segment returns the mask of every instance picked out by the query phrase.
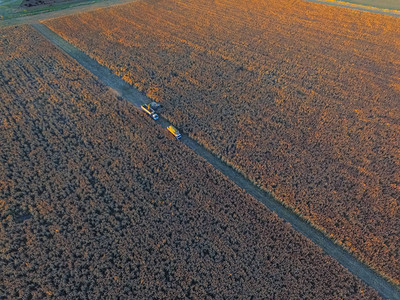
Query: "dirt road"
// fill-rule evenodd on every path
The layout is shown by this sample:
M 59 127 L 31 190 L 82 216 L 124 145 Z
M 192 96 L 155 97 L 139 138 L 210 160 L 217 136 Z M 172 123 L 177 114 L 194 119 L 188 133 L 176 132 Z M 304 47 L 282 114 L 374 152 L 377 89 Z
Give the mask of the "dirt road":
M 391 10 L 384 8 L 379 8 L 371 6 L 364 5 L 353 3 L 347 2 L 346 0 L 342 1 L 330 0 L 302 0 L 305 1 L 324 4 L 329 5 L 336 6 L 364 11 L 375 13 L 390 15 L 391 16 L 400 17 L 400 11 L 398 10 Z
M 340 246 L 336 244 L 329 238 L 320 231 L 316 229 L 305 220 L 273 198 L 270 194 L 260 189 L 238 172 L 230 167 L 200 144 L 183 133 L 181 142 L 197 153 L 228 178 L 283 219 L 292 225 L 293 228 L 311 240 L 342 265 L 359 278 L 379 292 L 381 296 L 390 299 L 400 299 L 400 288 L 392 284 L 387 281 L 377 273 L 361 262 Z M 33 27 L 41 33 L 51 42 L 57 46 L 96 76 L 101 82 L 115 90 L 122 97 L 137 107 L 144 103 L 150 102 L 151 100 L 112 72 L 107 68 L 101 65 L 80 50 L 63 39 L 43 24 L 33 24 Z M 171 124 L 165 119 L 161 118 L 156 122 L 164 128 Z
M 82 12 L 104 8 L 115 5 L 128 3 L 136 1 L 138 0 L 104 0 L 106 1 L 83 5 L 81 6 L 76 6 L 55 11 L 38 14 L 30 16 L 26 16 L 12 19 L 4 20 L 0 20 L 0 27 L 22 24 L 34 24 L 39 22 L 39 21 L 58 17 L 77 13 Z M 300 0 L 302 1 L 306 1 L 348 8 L 375 13 L 391 15 L 391 16 L 400 17 L 400 11 L 376 8 L 372 7 L 349 3 L 341 2 L 337 2 L 333 0 Z
M 0 20 L 0 27 L 4 27 L 9 26 L 21 24 L 32 24 L 37 23 L 43 20 L 69 15 L 82 12 L 104 8 L 115 5 L 123 4 L 138 1 L 136 0 L 105 0 L 105 1 L 88 4 L 85 4 L 62 9 L 48 12 L 45 12 L 28 16 L 19 17 L 5 20 Z

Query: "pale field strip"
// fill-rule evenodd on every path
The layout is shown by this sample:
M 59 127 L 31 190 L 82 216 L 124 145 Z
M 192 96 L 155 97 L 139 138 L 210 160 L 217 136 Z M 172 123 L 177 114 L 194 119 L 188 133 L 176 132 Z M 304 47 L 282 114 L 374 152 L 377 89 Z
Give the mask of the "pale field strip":
M 384 14 L 397 17 L 400 17 L 400 11 L 399 9 L 395 9 L 381 8 L 365 4 L 366 5 L 360 4 L 352 3 L 344 1 L 334 0 L 302 0 L 305 1 L 324 4 L 329 5 L 337 6 L 346 8 L 353 9 L 375 13 Z M 400 7 L 400 0 L 398 4 Z

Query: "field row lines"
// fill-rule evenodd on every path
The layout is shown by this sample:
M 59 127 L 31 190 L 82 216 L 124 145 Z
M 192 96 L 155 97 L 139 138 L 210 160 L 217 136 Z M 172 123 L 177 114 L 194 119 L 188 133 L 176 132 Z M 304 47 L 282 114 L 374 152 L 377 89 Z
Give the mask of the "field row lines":
M 76 13 L 95 10 L 95 9 L 104 8 L 117 5 L 122 5 L 128 3 L 138 1 L 136 0 L 105 0 L 100 2 L 90 3 L 86 3 L 84 2 L 82 6 L 73 6 L 71 7 L 53 11 L 40 13 L 32 15 L 18 17 L 6 20 L 0 20 L 0 27 L 10 26 L 14 25 L 23 24 L 34 24 L 40 21 L 46 20 L 58 17 L 70 15 Z M 361 11 L 388 15 L 396 17 L 400 17 L 400 10 L 395 10 L 379 8 L 370 6 L 353 4 L 348 2 L 336 0 L 302 0 L 306 1 L 328 5 L 358 10 Z
M 400 288 L 391 283 L 332 240 L 319 230 L 314 227 L 307 221 L 277 200 L 272 195 L 256 186 L 241 174 L 186 134 L 182 134 L 181 142 L 190 148 L 238 186 L 243 189 L 261 203 L 291 225 L 294 229 L 309 239 L 323 250 L 327 254 L 336 260 L 352 273 L 377 291 L 382 297 L 390 299 L 400 299 Z M 102 65 L 68 42 L 43 24 L 37 23 L 32 26 L 51 42 L 97 77 L 99 81 L 113 89 L 123 98 L 131 103 L 139 109 L 141 105 L 153 101 L 121 78 L 116 75 L 109 69 Z M 156 122 L 164 128 L 172 124 L 164 118 L 160 117 Z

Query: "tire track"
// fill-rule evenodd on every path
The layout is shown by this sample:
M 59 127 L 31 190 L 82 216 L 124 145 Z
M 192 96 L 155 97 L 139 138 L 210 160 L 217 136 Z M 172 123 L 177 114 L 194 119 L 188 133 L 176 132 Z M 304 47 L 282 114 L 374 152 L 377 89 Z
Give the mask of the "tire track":
M 182 134 L 182 142 L 196 153 L 201 156 L 213 166 L 233 182 L 271 210 L 291 225 L 294 229 L 308 238 L 321 248 L 327 254 L 338 261 L 339 263 L 360 279 L 373 288 L 383 297 L 389 299 L 400 299 L 400 288 L 388 281 L 368 266 L 360 261 L 347 251 L 314 227 L 307 221 L 286 207 L 277 200 L 269 193 L 259 188 L 237 171 L 225 163 L 220 159 L 186 134 Z M 152 101 L 132 86 L 116 75 L 106 67 L 101 65 L 77 48 L 62 38 L 43 24 L 33 24 L 32 26 L 51 42 L 97 77 L 99 81 L 115 90 L 125 99 L 130 102 L 138 108 L 143 104 Z M 156 122 L 164 128 L 171 124 L 165 119 L 161 117 Z

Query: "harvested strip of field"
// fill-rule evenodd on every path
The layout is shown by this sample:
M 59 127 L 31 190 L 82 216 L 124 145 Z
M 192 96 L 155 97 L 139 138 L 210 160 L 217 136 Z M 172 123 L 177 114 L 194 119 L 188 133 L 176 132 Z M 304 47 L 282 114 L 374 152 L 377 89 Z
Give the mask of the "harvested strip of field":
M 132 298 L 139 299 L 200 297 L 264 298 L 377 299 L 377 293 L 366 286 L 255 200 L 237 188 L 191 151 L 168 135 L 125 101 L 121 101 L 80 66 L 50 44 L 29 27 L 1 29 L 0 68 L 0 142 L 0 218 L 2 275 L 1 290 L 6 298 L 41 298 L 52 296 L 59 298 Z
M 53 20 L 46 22 L 48 26 L 153 98 L 163 103 L 168 118 L 210 149 L 238 168 L 257 184 L 272 192 L 285 203 L 292 207 L 372 266 L 399 284 L 400 277 L 400 103 L 400 19 L 387 16 L 300 1 L 224 1 L 167 1 L 141 2 Z

